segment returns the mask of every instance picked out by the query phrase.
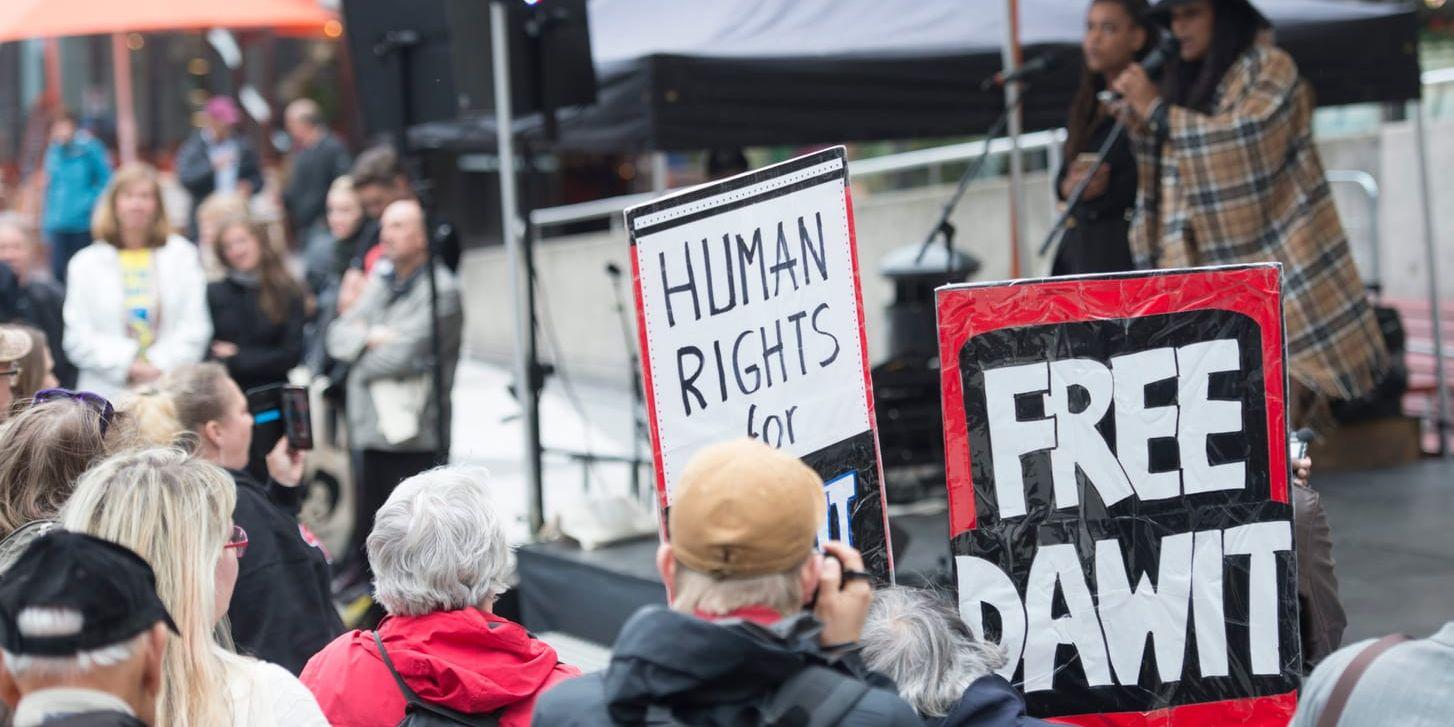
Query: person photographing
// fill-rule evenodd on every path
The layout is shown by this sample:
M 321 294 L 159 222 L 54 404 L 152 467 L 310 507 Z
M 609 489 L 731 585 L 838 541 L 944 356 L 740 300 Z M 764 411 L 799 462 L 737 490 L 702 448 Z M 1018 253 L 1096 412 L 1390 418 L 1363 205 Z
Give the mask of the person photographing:
M 1293 382 L 1290 405 L 1295 426 L 1316 425 L 1332 400 L 1354 399 L 1371 390 L 1387 365 L 1387 355 L 1331 197 L 1311 131 L 1313 97 L 1288 53 L 1272 45 L 1269 21 L 1246 0 L 1161 0 L 1150 11 L 1151 20 L 1168 27 L 1180 45 L 1179 55 L 1168 59 L 1159 87 L 1139 65 L 1129 65 L 1110 85 L 1122 97 L 1142 187 L 1129 233 L 1132 256 L 1137 268 L 1176 268 L 1243 263 L 1280 262 L 1284 267 L 1286 338 Z

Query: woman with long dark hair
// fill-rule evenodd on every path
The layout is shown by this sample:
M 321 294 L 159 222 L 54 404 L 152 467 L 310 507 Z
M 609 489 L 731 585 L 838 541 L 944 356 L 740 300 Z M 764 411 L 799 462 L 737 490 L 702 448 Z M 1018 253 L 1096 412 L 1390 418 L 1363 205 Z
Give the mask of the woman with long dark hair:
M 269 384 L 286 382 L 288 373 L 302 359 L 305 294 L 303 288 L 292 276 L 270 243 L 264 227 L 241 216 L 220 223 L 218 237 L 219 259 L 226 272 L 226 278 L 208 285 L 207 296 L 215 330 L 210 352 L 212 358 L 224 364 L 232 378 L 245 390 Z
M 1068 138 L 1065 148 L 1065 162 L 1059 173 L 1057 190 L 1061 200 L 1066 200 L 1094 164 L 1093 159 L 1114 126 L 1115 119 L 1097 97 L 1123 70 L 1144 56 L 1155 35 L 1146 18 L 1148 6 L 1145 0 L 1092 0 L 1087 12 L 1085 33 L 1082 44 L 1085 69 L 1067 121 Z M 1127 237 L 1137 191 L 1137 166 L 1128 140 L 1123 136 L 1111 149 L 1107 159 L 1091 178 L 1058 249 L 1053 268 L 1054 275 L 1064 275 L 1121 271 L 1133 268 Z
M 1327 401 L 1357 398 L 1371 390 L 1387 365 L 1387 354 L 1334 205 L 1311 134 L 1312 94 L 1288 54 L 1271 44 L 1270 23 L 1246 0 L 1162 0 L 1152 9 L 1152 20 L 1167 25 L 1180 43 L 1179 56 L 1169 60 L 1159 89 L 1137 64 L 1129 67 L 1111 84 L 1124 98 L 1132 119 L 1133 143 L 1140 167 L 1141 192 L 1130 236 L 1134 260 L 1140 268 L 1168 268 L 1277 261 L 1284 266 L 1285 332 L 1293 382 L 1290 404 L 1295 427 L 1325 423 Z

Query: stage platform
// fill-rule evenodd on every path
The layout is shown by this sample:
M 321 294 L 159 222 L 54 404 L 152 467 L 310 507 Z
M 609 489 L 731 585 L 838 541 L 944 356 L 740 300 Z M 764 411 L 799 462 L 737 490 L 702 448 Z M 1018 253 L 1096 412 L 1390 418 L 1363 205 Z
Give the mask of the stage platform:
M 1426 636 L 1454 617 L 1454 462 L 1426 460 L 1406 467 L 1357 472 L 1314 473 L 1313 483 L 1322 495 L 1332 526 L 1340 590 L 1350 621 L 1344 643 L 1394 632 Z M 587 552 L 561 541 L 519 548 L 519 594 L 522 620 L 534 632 L 558 632 L 602 646 L 611 644 L 624 621 L 641 605 L 665 602 L 665 593 L 654 566 L 656 539 L 647 538 Z M 906 585 L 949 584 L 946 514 L 942 511 L 900 515 L 892 518 L 899 582 Z
M 517 550 L 519 581 L 516 591 L 523 623 L 534 632 L 558 632 L 599 644 L 610 645 L 628 617 L 640 606 L 665 603 L 665 591 L 655 565 L 657 538 L 649 537 L 585 552 L 569 542 L 559 541 L 523 546 Z M 890 517 L 898 583 L 915 586 L 947 585 L 950 571 L 947 538 L 947 517 L 942 506 L 921 508 L 919 512 Z

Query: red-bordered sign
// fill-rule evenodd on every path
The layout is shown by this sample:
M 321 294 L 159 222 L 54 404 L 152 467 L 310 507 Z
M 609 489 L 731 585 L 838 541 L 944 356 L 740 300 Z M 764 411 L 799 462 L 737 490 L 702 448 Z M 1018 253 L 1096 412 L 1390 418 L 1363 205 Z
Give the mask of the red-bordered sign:
M 747 435 L 799 456 L 823 476 L 830 517 L 819 537 L 846 540 L 863 552 L 870 570 L 886 578 L 892 569 L 867 350 L 845 149 L 837 147 L 660 199 L 626 211 L 646 392 L 660 502 L 666 511 L 679 474 L 694 453 L 713 443 Z
M 1032 714 L 1078 724 L 1112 725 L 1238 723 L 1285 724 L 1294 709 L 1301 662 L 1291 528 L 1280 269 L 1275 264 L 945 287 L 937 292 L 950 527 L 963 615 L 972 630 L 1005 645 L 1012 661 L 1003 672 L 1023 688 Z

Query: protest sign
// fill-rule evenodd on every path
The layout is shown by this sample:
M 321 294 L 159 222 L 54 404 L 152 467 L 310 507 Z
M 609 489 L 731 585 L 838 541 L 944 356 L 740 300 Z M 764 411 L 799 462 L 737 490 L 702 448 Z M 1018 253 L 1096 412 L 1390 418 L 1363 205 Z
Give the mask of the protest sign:
M 1004 645 L 1010 661 L 1001 673 L 1023 688 L 1031 714 L 1085 725 L 1286 724 L 1294 709 L 1301 663 L 1289 485 L 1280 266 L 1258 265 L 944 287 L 937 291 L 951 539 L 961 614 L 973 632 Z
M 858 267 L 844 148 L 837 147 L 676 194 L 627 211 L 646 393 L 659 495 L 665 512 L 680 473 L 693 454 L 712 443 L 748 435 L 800 457 L 823 477 L 829 516 L 819 538 L 844 540 L 862 551 L 870 571 L 886 579 L 891 567 L 858 274 Z

